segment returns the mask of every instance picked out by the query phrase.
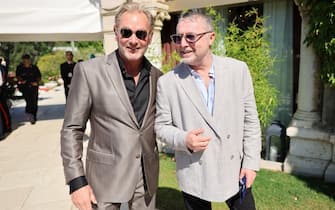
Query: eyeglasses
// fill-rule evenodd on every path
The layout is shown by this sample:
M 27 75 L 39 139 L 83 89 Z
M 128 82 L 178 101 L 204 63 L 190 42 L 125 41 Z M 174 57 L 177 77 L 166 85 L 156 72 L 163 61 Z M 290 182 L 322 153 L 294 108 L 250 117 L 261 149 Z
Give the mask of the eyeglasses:
M 212 33 L 214 31 L 206 31 L 208 32 L 198 33 L 199 34 L 193 33 L 178 34 L 174 34 L 170 36 L 171 40 L 176 44 L 181 44 L 182 38 L 185 37 L 185 40 L 190 43 L 194 43 L 198 41 L 202 36 L 208 33 Z
M 121 37 L 123 38 L 127 38 L 131 37 L 133 33 L 135 33 L 136 37 L 141 40 L 145 40 L 147 36 L 148 33 L 146 31 L 142 30 L 138 30 L 135 32 L 132 31 L 131 29 L 127 28 L 122 28 L 120 31 Z

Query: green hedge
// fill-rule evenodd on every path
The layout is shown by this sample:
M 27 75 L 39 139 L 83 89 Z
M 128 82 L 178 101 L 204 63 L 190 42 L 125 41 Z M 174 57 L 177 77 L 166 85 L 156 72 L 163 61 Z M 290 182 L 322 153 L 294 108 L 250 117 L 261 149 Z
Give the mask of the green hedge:
M 243 31 L 234 23 L 230 24 L 227 29 L 227 33 L 224 40 L 226 55 L 246 62 L 250 70 L 252 76 L 257 107 L 261 124 L 263 128 L 267 127 L 273 119 L 274 113 L 278 105 L 278 90 L 269 82 L 269 76 L 274 73 L 274 63 L 275 59 L 270 55 L 270 47 L 269 43 L 266 39 L 265 34 L 267 28 L 264 27 L 264 18 L 258 16 L 257 10 L 253 9 L 245 14 L 245 16 L 255 16 L 255 23 L 245 31 Z
M 39 68 L 41 72 L 42 76 L 42 82 L 44 83 L 51 80 L 57 80 L 60 76 L 60 64 L 64 62 L 65 60 L 65 56 L 63 51 L 58 51 L 47 54 L 46 54 L 42 56 L 38 59 L 37 65 Z

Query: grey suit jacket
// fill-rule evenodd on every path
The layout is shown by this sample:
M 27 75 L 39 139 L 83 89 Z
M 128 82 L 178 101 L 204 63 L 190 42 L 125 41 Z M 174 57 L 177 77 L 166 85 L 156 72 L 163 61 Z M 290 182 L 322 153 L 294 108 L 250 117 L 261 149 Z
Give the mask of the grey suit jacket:
M 181 190 L 188 193 L 209 201 L 224 201 L 238 192 L 239 174 L 241 167 L 255 170 L 259 169 L 261 143 L 260 126 L 256 108 L 251 77 L 247 65 L 240 61 L 230 58 L 213 56 L 215 75 L 215 98 L 213 116 L 209 113 L 198 88 L 187 66 L 183 63 L 159 79 L 157 91 L 157 110 L 155 128 L 158 138 L 174 148 L 177 167 L 177 177 Z M 211 138 L 208 148 L 204 151 L 191 153 L 186 147 L 185 142 L 187 131 L 204 127 L 205 131 L 204 136 L 210 136 Z
M 105 202 L 125 202 L 130 200 L 138 181 L 142 155 L 144 172 L 148 190 L 150 194 L 155 194 L 158 183 L 159 159 L 154 128 L 154 124 L 157 80 L 162 73 L 157 69 L 152 67 L 150 75 L 150 98 L 143 122 L 141 127 L 139 127 L 125 87 L 115 52 L 112 54 L 76 64 L 65 112 L 65 116 L 61 136 L 61 154 L 67 183 L 73 179 L 82 176 L 86 177 L 94 192 L 98 201 Z M 83 148 L 83 137 L 88 119 L 90 120 L 91 130 L 90 138 L 87 150 L 86 173 L 85 173 L 82 160 Z

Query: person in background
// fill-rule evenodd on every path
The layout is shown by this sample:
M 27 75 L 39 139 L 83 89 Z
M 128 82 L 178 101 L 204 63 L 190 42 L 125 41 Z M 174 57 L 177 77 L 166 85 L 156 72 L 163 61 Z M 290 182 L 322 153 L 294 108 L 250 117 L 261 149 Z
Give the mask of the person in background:
M 32 64 L 30 55 L 25 53 L 22 57 L 22 63 L 16 67 L 16 74 L 18 86 L 20 91 L 22 92 L 26 105 L 25 111 L 27 115 L 28 119 L 31 123 L 31 124 L 35 124 L 37 119 L 38 103 L 38 97 L 39 83 L 41 80 L 41 73 L 38 67 L 37 66 Z
M 4 86 L 6 83 L 7 73 L 6 62 L 4 58 L 2 57 L 0 57 L 0 66 L 1 80 L 1 84 L 0 86 L 3 87 L 4 87 Z
M 3 79 L 4 78 L 5 68 L 1 63 L 2 59 L 0 56 L 0 86 L 3 86 L 4 82 L 5 83 Z
M 1 57 L 0 58 L 0 78 L 1 76 L 0 83 L 0 109 L 2 125 L 0 134 L 0 138 L 4 138 L 6 135 L 12 131 L 11 124 L 11 117 L 7 101 L 8 101 L 7 90 L 6 86 L 7 78 L 6 64 L 5 60 Z
M 189 10 L 182 14 L 177 24 L 177 34 L 171 35 L 172 41 L 177 45 L 177 49 L 182 59 L 182 63 L 173 70 L 161 77 L 158 82 L 157 93 L 157 110 L 155 128 L 158 138 L 175 149 L 175 156 L 177 168 L 177 177 L 183 196 L 186 210 L 211 210 L 211 202 L 226 202 L 231 210 L 255 210 L 255 205 L 251 189 L 253 183 L 260 166 L 261 132 L 255 100 L 251 76 L 247 66 L 244 62 L 232 58 L 215 56 L 210 50 L 215 38 L 214 26 L 210 17 L 198 10 Z
M 11 117 L 9 111 L 7 100 L 6 81 L 5 74 L 6 76 L 5 63 L 3 65 L 2 61 L 4 61 L 3 58 L 0 57 L 0 102 L 0 112 L 1 120 L 0 135 L 0 139 L 4 138 L 6 135 L 12 131 L 11 124 Z
M 0 57 L 0 67 L 2 72 L 3 84 L 3 85 L 6 84 L 8 75 L 8 65 L 7 67 L 6 60 L 2 57 Z
M 65 54 L 66 58 L 66 62 L 62 63 L 60 66 L 61 76 L 63 80 L 64 84 L 64 88 L 65 94 L 66 99 L 67 99 L 69 91 L 70 85 L 71 85 L 71 81 L 73 74 L 73 70 L 76 64 L 77 63 L 73 61 L 73 53 L 70 51 L 66 51 Z
M 108 55 L 91 59 L 81 62 L 76 65 L 66 106 L 63 127 L 61 133 L 61 153 L 66 181 L 70 188 L 71 197 L 75 206 L 81 210 L 119 210 L 122 203 L 127 202 L 130 210 L 155 210 L 155 199 L 158 186 L 159 158 L 154 128 L 155 106 L 157 79 L 163 74 L 147 60 L 144 55 L 152 39 L 153 31 L 153 18 L 150 12 L 140 3 L 127 3 L 122 5 L 115 17 L 115 37 L 118 49 Z M 91 134 L 87 149 L 86 172 L 82 161 L 83 149 L 83 137 L 88 119 L 90 120 Z

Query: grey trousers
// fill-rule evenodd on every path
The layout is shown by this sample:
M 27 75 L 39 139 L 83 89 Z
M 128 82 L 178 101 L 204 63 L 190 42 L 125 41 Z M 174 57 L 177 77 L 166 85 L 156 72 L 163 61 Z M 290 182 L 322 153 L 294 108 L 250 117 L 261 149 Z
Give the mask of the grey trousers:
M 150 196 L 148 192 L 145 192 L 144 186 L 144 182 L 142 170 L 142 167 L 140 167 L 139 175 L 139 179 L 135 189 L 135 191 L 132 197 L 128 202 L 129 210 L 155 210 L 155 207 L 156 195 Z M 97 210 L 120 210 L 121 204 L 122 203 L 110 203 L 98 202 L 98 204 L 92 209 Z

